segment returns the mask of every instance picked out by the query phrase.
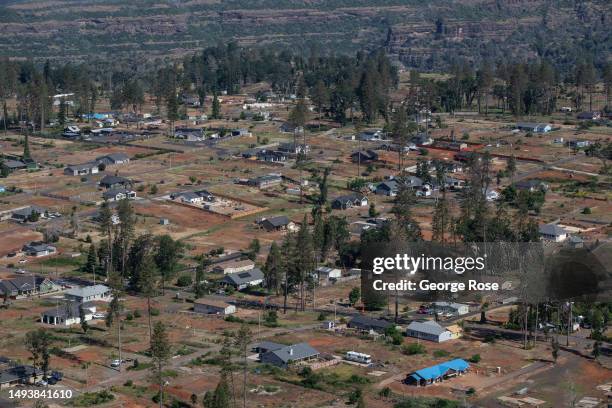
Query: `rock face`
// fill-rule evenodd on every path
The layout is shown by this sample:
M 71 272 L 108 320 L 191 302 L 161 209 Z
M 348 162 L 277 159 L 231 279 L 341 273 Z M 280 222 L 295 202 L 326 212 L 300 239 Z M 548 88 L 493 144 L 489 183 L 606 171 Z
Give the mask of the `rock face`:
M 330 49 L 340 52 L 352 52 L 360 48 L 374 49 L 383 46 L 404 65 L 428 69 L 450 64 L 458 58 L 470 60 L 507 56 L 526 57 L 547 54 L 558 55 L 559 49 L 571 43 L 574 55 L 580 55 L 582 46 L 589 48 L 596 58 L 609 56 L 610 42 L 605 40 L 605 34 L 612 21 L 612 11 L 605 0 L 588 0 L 578 3 L 562 0 L 432 0 L 425 2 L 414 0 L 261 0 L 254 2 L 243 0 L 196 0 L 186 1 L 140 0 L 136 2 L 113 0 L 72 0 L 68 6 L 54 0 L 24 0 L 0 8 L 0 28 L 4 36 L 0 46 L 0 56 L 86 60 L 92 55 L 117 58 L 138 56 L 147 59 L 173 54 L 182 55 L 222 41 L 235 40 L 242 44 L 272 47 L 307 47 L 316 42 L 320 49 Z

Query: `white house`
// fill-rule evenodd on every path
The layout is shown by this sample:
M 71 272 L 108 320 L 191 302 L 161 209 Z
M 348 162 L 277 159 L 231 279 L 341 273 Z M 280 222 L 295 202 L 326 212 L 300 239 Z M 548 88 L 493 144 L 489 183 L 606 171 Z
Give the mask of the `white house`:
M 64 170 L 64 174 L 69 175 L 76 176 L 93 174 L 97 174 L 99 171 L 97 162 L 89 162 L 87 163 L 79 164 L 75 165 L 71 165 L 67 166 Z
M 134 190 L 122 188 L 118 188 L 114 189 L 111 189 L 103 193 L 103 199 L 110 201 L 120 201 L 124 199 L 132 200 L 136 198 L 136 193 Z
M 219 273 L 227 274 L 241 272 L 250 270 L 255 268 L 255 263 L 248 259 L 246 260 L 241 260 L 237 261 L 233 260 L 220 263 L 214 266 L 213 269 L 214 272 Z
M 555 224 L 549 223 L 551 224 L 545 224 L 539 227 L 539 232 L 541 239 L 549 241 L 557 242 L 561 242 L 565 241 L 568 237 L 568 231 L 561 227 Z
M 316 277 L 320 280 L 328 281 L 331 279 L 336 279 L 341 277 L 341 269 L 326 267 L 323 266 L 316 269 L 315 273 Z
M 194 312 L 198 313 L 207 314 L 212 314 L 227 315 L 232 314 L 236 312 L 236 307 L 224 301 L 216 299 L 211 299 L 202 298 L 194 300 Z
M 455 316 L 465 315 L 465 314 L 469 313 L 469 306 L 465 304 L 456 303 L 450 302 L 434 302 L 433 304 L 437 312 L 445 313 L 449 313 Z
M 112 296 L 111 289 L 105 285 L 97 284 L 98 285 L 87 286 L 78 288 L 74 288 L 66 291 L 64 295 L 67 300 L 76 301 L 80 303 L 95 301 L 103 301 L 107 302 L 111 300 Z
M 453 339 L 453 335 L 451 332 L 434 321 L 419 322 L 415 321 L 407 325 L 406 334 L 407 336 L 416 338 L 422 340 L 426 340 L 441 343 Z
M 96 306 L 90 303 L 81 304 L 73 301 L 70 301 L 62 304 L 59 304 L 55 307 L 44 311 L 41 315 L 41 322 L 47 324 L 53 325 L 68 326 L 81 323 L 81 313 L 80 308 L 83 308 L 84 321 L 91 321 L 96 311 Z

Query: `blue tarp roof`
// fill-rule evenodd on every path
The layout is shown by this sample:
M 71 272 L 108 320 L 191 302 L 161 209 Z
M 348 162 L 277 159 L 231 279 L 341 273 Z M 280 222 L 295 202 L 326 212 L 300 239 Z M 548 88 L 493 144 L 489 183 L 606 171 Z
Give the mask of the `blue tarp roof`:
M 456 359 L 450 361 L 439 364 L 435 366 L 429 367 L 419 370 L 415 371 L 411 376 L 414 380 L 432 380 L 443 377 L 445 375 L 451 370 L 456 371 L 466 371 L 469 367 L 469 363 L 462 359 Z

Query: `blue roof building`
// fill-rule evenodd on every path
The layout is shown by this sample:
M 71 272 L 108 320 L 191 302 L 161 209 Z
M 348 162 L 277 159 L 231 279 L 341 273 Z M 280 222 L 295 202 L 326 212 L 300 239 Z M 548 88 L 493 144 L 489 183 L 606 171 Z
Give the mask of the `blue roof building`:
M 455 359 L 453 360 L 429 367 L 418 370 L 408 375 L 406 379 L 406 383 L 416 384 L 418 386 L 422 385 L 424 386 L 439 382 L 454 376 L 459 376 L 465 373 L 470 367 L 469 363 L 462 359 Z

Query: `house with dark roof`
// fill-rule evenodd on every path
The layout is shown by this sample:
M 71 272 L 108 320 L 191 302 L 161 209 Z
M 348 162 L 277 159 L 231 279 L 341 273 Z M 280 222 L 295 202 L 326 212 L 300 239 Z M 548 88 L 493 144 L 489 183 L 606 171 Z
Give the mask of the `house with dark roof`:
M 449 313 L 453 315 L 453 316 L 457 316 L 464 315 L 469 313 L 469 305 L 465 304 L 453 302 L 437 301 L 432 303 L 436 311 L 442 313 Z
M 67 166 L 64 170 L 64 175 L 79 176 L 94 174 L 97 174 L 99 171 L 99 164 L 96 162 L 87 162 L 87 163 L 72 165 Z
M 247 185 L 256 187 L 261 188 L 265 188 L 277 185 L 282 183 L 282 176 L 279 174 L 269 174 L 265 175 L 252 178 L 247 181 Z
M 15 299 L 23 298 L 38 293 L 40 294 L 53 292 L 61 289 L 61 287 L 47 278 L 36 276 L 21 276 L 15 278 L 0 280 L 0 295 Z
M 192 204 L 199 204 L 203 202 L 205 198 L 196 193 L 191 191 L 183 191 L 185 192 L 173 193 L 170 196 L 171 199 L 180 201 L 181 202 Z
M 29 220 L 33 215 L 33 213 L 37 213 L 41 218 L 46 218 L 48 211 L 41 207 L 34 205 L 23 208 L 21 208 L 12 212 L 11 218 L 17 221 L 24 222 Z
M 278 151 L 294 154 L 304 154 L 310 152 L 310 145 L 291 142 L 281 142 L 278 147 Z
M 32 384 L 42 379 L 43 374 L 42 370 L 29 365 L 23 365 L 4 357 L 0 357 L 0 390 L 2 390 L 16 386 L 20 384 Z
M 57 326 L 69 326 L 81 323 L 81 307 L 85 321 L 93 320 L 93 316 L 96 312 L 96 306 L 90 302 L 80 303 L 76 301 L 68 301 L 66 302 L 59 303 L 54 307 L 43 311 L 40 316 L 40 322 L 46 324 Z
M 369 332 L 383 333 L 389 328 L 394 326 L 394 324 L 385 320 L 377 319 L 361 315 L 356 315 L 347 323 L 347 327 L 355 329 L 360 331 Z
M 539 233 L 542 240 L 557 242 L 562 242 L 566 240 L 569 234 L 567 230 L 560 226 L 555 224 L 550 223 L 548 224 L 544 224 L 539 227 Z
M 376 187 L 375 194 L 379 195 L 383 195 L 393 197 L 397 195 L 399 188 L 399 183 L 395 180 L 390 180 L 379 183 Z
M 365 130 L 361 132 L 358 136 L 359 139 L 363 141 L 375 141 L 382 140 L 384 136 L 384 133 L 382 129 L 368 129 L 370 130 Z
M 365 164 L 376 161 L 379 159 L 379 154 L 372 150 L 364 150 L 366 151 L 361 151 L 353 152 L 351 155 L 351 161 L 354 163 L 358 163 Z
M 271 150 L 265 149 L 261 149 L 256 152 L 256 159 L 260 161 L 273 162 L 283 162 L 287 161 L 288 157 L 287 153 L 282 151 Z
M 24 162 L 19 160 L 4 160 L 0 163 L 2 168 L 6 168 L 9 172 L 14 172 L 12 171 L 27 169 L 28 165 Z
M 534 133 L 546 133 L 551 131 L 553 127 L 549 124 L 543 123 L 517 123 L 517 129 L 522 131 Z
M 37 241 L 33 241 L 23 246 L 22 250 L 27 256 L 40 257 L 46 256 L 57 253 L 57 248 L 53 246 L 43 242 Z
M 103 199 L 111 202 L 116 201 L 120 201 L 126 199 L 131 200 L 136 199 L 137 195 L 135 191 L 131 189 L 127 188 L 113 188 L 106 191 L 102 193 Z
M 267 351 L 261 355 L 260 360 L 262 363 L 269 364 L 282 368 L 286 368 L 292 365 L 303 361 L 315 359 L 321 356 L 319 352 L 307 343 L 300 343 L 292 345 L 286 346 L 281 348 Z
M 332 201 L 331 205 L 333 209 L 340 209 L 345 210 L 349 208 L 356 207 L 361 207 L 368 206 L 368 198 L 362 194 L 358 194 L 354 193 L 355 194 L 344 195 L 336 198 Z
M 291 222 L 287 216 L 275 216 L 277 217 L 264 218 L 259 221 L 259 225 L 267 231 L 269 232 L 287 229 L 293 229 L 294 225 L 292 221 Z
M 257 286 L 262 284 L 264 279 L 263 272 L 258 268 L 254 268 L 247 271 L 238 272 L 225 275 L 221 281 L 224 284 L 232 286 L 237 290 L 242 290 L 252 286 Z
M 124 153 L 113 153 L 102 156 L 96 158 L 96 162 L 102 164 L 107 165 L 117 165 L 128 164 L 130 160 L 129 156 Z
M 577 119 L 582 120 L 597 120 L 601 119 L 601 112 L 597 111 L 588 111 L 586 112 L 582 112 L 577 115 Z
M 462 375 L 469 370 L 470 364 L 462 359 L 457 359 L 449 361 L 436 365 L 418 370 L 408 375 L 404 381 L 408 384 L 413 384 L 419 386 L 425 386 L 440 382 L 446 379 Z
M 441 343 L 452 339 L 453 337 L 452 333 L 448 330 L 434 321 L 419 322 L 415 321 L 409 324 L 406 329 L 406 336 L 413 337 L 422 340 L 426 340 Z
M 258 353 L 260 358 L 264 354 L 270 351 L 278 350 L 283 348 L 287 346 L 286 345 L 265 340 L 254 344 L 252 348 L 252 351 Z
M 541 180 L 533 179 L 527 180 L 521 180 L 514 184 L 517 190 L 523 190 L 531 192 L 540 191 L 548 191 L 549 185 Z
M 133 183 L 128 179 L 120 176 L 112 175 L 106 175 L 100 180 L 99 185 L 107 189 L 117 188 L 121 187 L 125 187 L 130 185 Z
M 284 122 L 279 128 L 279 130 L 283 133 L 299 133 L 303 131 L 303 127 L 299 127 L 292 124 L 288 122 Z
M 418 146 L 423 146 L 430 145 L 433 143 L 433 139 L 428 135 L 424 133 L 420 133 L 416 135 L 410 141 Z

